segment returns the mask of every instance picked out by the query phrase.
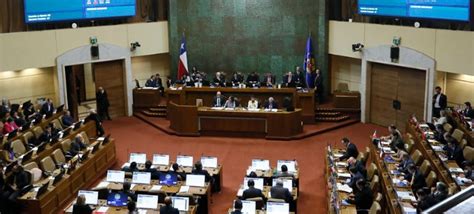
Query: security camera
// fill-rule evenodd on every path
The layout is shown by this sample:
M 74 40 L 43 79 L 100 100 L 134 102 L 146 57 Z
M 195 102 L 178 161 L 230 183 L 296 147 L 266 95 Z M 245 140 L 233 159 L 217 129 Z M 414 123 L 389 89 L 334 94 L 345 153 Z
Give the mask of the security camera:
M 352 51 L 355 52 L 362 51 L 362 50 L 364 47 L 364 45 L 360 43 L 356 43 L 358 44 L 352 44 Z
M 132 51 L 132 52 L 136 50 L 137 47 L 141 47 L 140 43 L 138 42 L 134 42 L 130 44 L 131 46 L 130 51 Z

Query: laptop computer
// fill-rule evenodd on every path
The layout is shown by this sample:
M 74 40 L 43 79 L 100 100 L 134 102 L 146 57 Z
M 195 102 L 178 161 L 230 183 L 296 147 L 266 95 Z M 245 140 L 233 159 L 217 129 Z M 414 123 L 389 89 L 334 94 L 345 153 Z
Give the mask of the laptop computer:
M 47 144 L 48 143 L 44 142 L 42 143 L 38 146 L 37 153 L 38 154 L 43 151 L 44 151 L 47 145 Z
M 16 129 L 14 130 L 8 134 L 7 140 L 11 140 L 13 138 L 17 136 L 18 130 L 19 129 Z
M 22 132 L 24 132 L 30 129 L 31 125 L 31 121 L 27 122 L 21 127 Z
M 55 176 L 52 184 L 53 186 L 57 184 L 62 179 L 64 175 L 64 171 L 62 169 L 61 172 L 56 176 Z
M 63 135 L 61 136 L 66 137 L 70 134 L 70 133 L 72 129 L 69 127 L 63 130 Z
M 64 105 L 60 105 L 56 110 L 57 113 L 63 112 L 64 110 Z
M 48 181 L 47 183 L 43 184 L 38 190 L 36 197 L 36 199 L 39 199 L 39 197 L 48 191 L 49 183 Z
M 90 152 L 93 154 L 95 153 L 99 150 L 100 144 L 101 146 L 100 142 L 96 142 L 93 147 L 92 151 Z
M 107 197 L 107 205 L 113 207 L 127 206 L 128 198 L 128 197 L 125 193 L 121 192 L 110 192 Z
M 110 142 L 110 138 L 111 134 L 108 134 L 104 139 L 102 143 L 102 145 L 105 145 Z
M 169 173 L 165 173 L 167 174 L 160 174 L 159 181 L 160 184 L 163 185 L 172 186 L 177 184 L 177 175 L 175 174 Z
M 22 158 L 22 162 L 25 162 L 31 159 L 33 154 L 33 151 L 28 151 L 30 152 L 25 153 Z
M 73 129 L 74 131 L 80 128 L 83 122 L 82 120 L 74 124 L 74 128 Z

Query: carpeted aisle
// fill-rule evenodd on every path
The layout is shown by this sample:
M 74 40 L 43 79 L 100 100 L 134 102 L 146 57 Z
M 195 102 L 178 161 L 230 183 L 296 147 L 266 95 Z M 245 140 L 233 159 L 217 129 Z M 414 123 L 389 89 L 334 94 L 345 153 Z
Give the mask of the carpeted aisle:
M 165 134 L 134 117 L 126 117 L 104 122 L 106 132 L 111 133 L 116 142 L 118 159 L 115 167 L 119 168 L 128 158 L 128 152 L 145 152 L 150 159 L 153 153 L 166 153 L 170 155 L 170 159 L 174 161 L 177 154 L 193 155 L 196 161 L 202 154 L 206 155 L 217 156 L 219 163 L 223 165 L 224 170 L 223 191 L 213 195 L 213 203 L 211 207 L 211 214 L 224 214 L 228 208 L 232 206 L 232 202 L 241 183 L 247 168 L 253 158 L 264 158 L 271 160 L 271 165 L 275 167 L 277 159 L 297 159 L 300 169 L 300 194 L 298 202 L 298 213 L 326 213 L 327 207 L 327 197 L 326 190 L 327 186 L 324 180 L 325 149 L 328 143 L 341 146 L 340 139 L 345 136 L 349 137 L 362 150 L 369 142 L 369 138 L 375 129 L 380 133 L 386 133 L 385 128 L 374 125 L 360 123 L 309 138 L 297 141 L 269 141 L 264 139 L 240 138 L 198 137 L 193 138 L 172 136 Z

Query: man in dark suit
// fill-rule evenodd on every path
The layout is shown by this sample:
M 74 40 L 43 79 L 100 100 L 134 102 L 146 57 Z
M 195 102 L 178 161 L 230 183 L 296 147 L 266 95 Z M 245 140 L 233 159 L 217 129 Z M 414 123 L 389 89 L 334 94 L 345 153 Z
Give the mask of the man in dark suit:
M 145 166 L 144 172 L 149 172 L 151 175 L 151 179 L 156 180 L 158 180 L 160 176 L 161 173 L 156 169 L 152 168 L 151 169 L 152 163 L 151 161 L 146 161 Z
M 401 161 L 398 166 L 398 170 L 399 172 L 408 173 L 408 168 L 410 165 L 414 165 L 414 163 L 412 159 L 411 158 L 408 153 L 402 153 Z
M 292 173 L 288 172 L 288 167 L 286 165 L 282 165 L 279 173 L 278 171 L 274 176 L 275 177 L 294 177 L 294 175 Z
M 270 72 L 265 75 L 263 80 L 261 84 L 263 86 L 269 87 L 273 87 L 275 84 L 275 76 Z
M 120 170 L 131 173 L 138 171 L 139 171 L 138 167 L 136 162 L 131 162 L 129 166 L 125 166 Z
M 293 76 L 293 74 L 291 71 L 287 73 L 283 78 L 284 79 L 283 81 L 283 85 L 286 87 L 296 87 L 296 85 L 297 77 Z
M 109 107 L 109 102 L 107 92 L 101 87 L 99 87 L 97 92 L 96 95 L 96 101 L 97 105 L 98 113 L 101 119 L 104 120 L 107 118 L 109 120 L 111 120 L 108 109 Z
M 129 200 L 136 202 L 137 200 L 137 196 L 133 190 L 131 190 L 131 184 L 129 182 L 125 182 L 124 184 L 123 182 L 123 186 L 122 191 L 124 194 L 128 196 Z
M 287 188 L 283 187 L 283 181 L 280 179 L 278 179 L 275 186 L 273 186 L 270 190 L 271 198 L 280 199 L 286 200 L 285 201 L 286 203 L 290 203 L 293 199 L 293 198 L 290 192 Z
M 295 69 L 295 75 L 294 75 L 296 79 L 297 86 L 305 88 L 306 86 L 305 74 L 302 68 L 298 66 L 296 66 Z
M 74 120 L 70 113 L 70 111 L 65 111 L 65 113 L 62 118 L 62 122 L 64 125 L 64 126 L 68 127 L 74 124 Z
M 431 195 L 435 200 L 437 203 L 442 201 L 446 199 L 448 196 L 448 190 L 446 184 L 440 181 L 436 183 L 436 187 L 435 189 Z
M 278 105 L 274 99 L 273 97 L 269 97 L 268 101 L 266 103 L 265 101 L 264 108 L 267 109 L 278 109 Z
M 243 207 L 242 201 L 238 199 L 236 201 L 235 199 L 234 206 L 234 211 L 231 212 L 231 214 L 242 214 L 242 211 L 241 211 Z
M 365 180 L 364 175 L 360 172 L 355 167 L 351 167 L 350 169 L 349 167 L 349 171 L 351 175 L 351 177 L 347 183 L 347 185 L 348 185 L 352 188 L 355 193 L 356 191 L 357 193 L 358 189 L 356 185 L 357 181 L 359 181 L 361 179 Z
M 445 149 L 447 152 L 448 160 L 455 160 L 458 165 L 458 166 L 462 166 L 462 164 L 465 160 L 461 146 L 459 146 L 457 141 L 453 138 L 448 138 L 447 143 L 447 145 Z
M 186 175 L 184 171 L 184 170 L 181 169 L 177 163 L 173 163 L 172 167 L 172 171 L 171 169 L 167 172 L 169 173 L 177 176 L 177 177 L 179 181 L 183 181 L 186 180 Z
M 47 126 L 46 126 L 44 131 L 40 136 L 38 140 L 40 141 L 38 143 L 46 142 L 50 142 L 50 141 L 53 137 L 52 127 L 49 125 Z
M 153 75 L 146 81 L 145 86 L 146 87 L 157 87 L 157 83 L 156 80 L 155 75 Z
M 202 165 L 201 161 L 197 161 L 194 165 L 194 167 L 192 171 L 192 174 L 199 175 L 204 175 L 205 177 L 205 182 L 210 182 L 212 178 L 208 172 L 207 170 L 204 170 Z
M 53 114 L 54 110 L 54 106 L 51 99 L 49 97 L 46 102 L 42 105 L 40 113 L 43 115 L 45 115 L 49 116 Z
M 172 205 L 172 201 L 170 197 L 168 195 L 164 200 L 165 206 L 162 206 L 160 209 L 160 214 L 179 214 L 179 210 L 173 207 Z
M 317 97 L 319 101 L 319 105 L 320 104 L 324 101 L 324 94 L 323 79 L 322 75 L 319 69 L 316 69 L 314 83 L 315 94 Z
M 71 146 L 68 152 L 68 153 L 70 156 L 74 156 L 78 154 L 88 146 L 84 143 L 84 141 L 83 137 L 79 134 L 78 133 L 73 141 L 72 140 Z
M 225 79 L 224 75 L 220 72 L 216 72 L 215 77 L 214 76 L 213 81 L 214 85 L 222 87 L 225 87 Z
M 348 164 L 347 170 L 348 168 L 348 170 L 353 167 L 359 172 L 363 175 L 364 179 L 367 178 L 367 171 L 365 167 L 363 162 L 353 157 L 350 157 L 347 162 Z
M 447 105 L 447 96 L 442 93 L 441 92 L 441 87 L 437 86 L 435 89 L 435 94 L 432 101 L 433 103 L 433 117 L 437 117 L 436 118 L 440 117 L 440 111 L 446 109 Z
M 462 112 L 462 113 L 464 117 L 468 117 L 472 119 L 474 119 L 474 109 L 472 107 L 470 102 L 466 102 L 464 103 L 465 107 L 463 111 Z
M 372 192 L 370 188 L 363 179 L 359 179 L 356 183 L 356 184 L 358 191 L 356 191 L 354 196 L 353 198 L 351 197 L 345 201 L 351 204 L 355 204 L 358 211 L 356 212 L 359 214 L 366 214 L 370 208 L 373 202 L 373 196 Z
M 221 95 L 221 92 L 219 91 L 217 91 L 216 95 L 213 99 L 213 107 L 223 107 L 226 101 L 225 97 Z
M 97 114 L 93 108 L 92 110 L 91 108 L 90 113 L 85 119 L 85 123 L 87 123 L 89 121 L 94 121 L 96 126 L 96 131 L 98 136 L 103 136 L 105 132 L 103 127 L 102 124 L 102 120 L 98 114 Z
M 417 207 L 417 212 L 420 213 L 423 211 L 428 209 L 437 203 L 437 201 L 431 196 L 433 195 L 428 194 L 427 191 L 423 190 L 424 189 L 421 189 L 417 190 L 416 194 L 418 198 L 417 200 L 417 204 L 416 209 Z
M 244 190 L 243 194 L 242 195 L 242 199 L 245 200 L 249 198 L 253 198 L 260 197 L 263 199 L 265 199 L 265 197 L 262 192 L 263 191 L 254 187 L 255 185 L 254 180 L 251 179 L 247 181 L 247 183 L 248 189 Z
M 254 72 L 250 73 L 247 77 L 247 78 L 246 82 L 250 85 L 256 84 L 260 82 L 259 77 L 256 73 L 257 72 Z
M 428 186 L 427 185 L 424 177 L 420 170 L 414 164 L 410 164 L 408 167 L 408 172 L 405 176 L 404 179 L 408 181 L 410 183 L 413 193 L 416 193 L 420 189 L 421 189 Z
M 345 160 L 351 157 L 357 158 L 357 157 L 359 153 L 357 148 L 355 144 L 351 143 L 349 139 L 346 137 L 344 137 L 341 141 L 344 146 L 345 148 L 346 146 L 346 150 L 343 156 L 339 157 L 338 160 Z
M 164 96 L 164 88 L 161 77 L 160 78 L 160 74 L 157 74 L 155 75 L 156 89 L 157 87 L 160 92 L 161 96 Z

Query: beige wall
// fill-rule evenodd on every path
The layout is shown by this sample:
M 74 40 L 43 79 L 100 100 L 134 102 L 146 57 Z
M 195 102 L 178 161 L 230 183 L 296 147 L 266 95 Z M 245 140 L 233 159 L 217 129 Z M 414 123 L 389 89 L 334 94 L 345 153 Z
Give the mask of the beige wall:
M 30 69 L 21 70 L 17 71 L 12 71 L 0 72 L 0 96 L 7 98 L 13 103 L 21 103 L 31 99 L 33 103 L 38 98 L 51 98 L 55 99 L 54 77 L 55 70 L 54 72 L 53 66 L 48 68 Z
M 361 60 L 359 59 L 352 58 L 340 56 L 331 55 L 330 58 L 331 62 L 330 66 L 331 70 L 331 93 L 337 88 L 338 83 L 344 83 L 348 84 L 350 90 L 355 91 L 359 91 L 361 80 Z
M 158 54 L 156 55 L 144 56 L 140 57 L 136 57 L 132 58 L 132 73 L 133 79 L 138 79 L 140 83 L 140 86 L 144 86 L 147 79 L 152 75 L 159 73 L 161 77 L 164 85 L 167 77 L 170 73 L 170 58 L 169 54 Z
M 85 84 L 86 95 L 86 99 L 89 100 L 95 99 L 96 86 L 95 85 L 92 69 L 92 64 L 88 63 L 89 64 L 84 64 L 84 68 Z
M 130 48 L 130 43 L 138 41 L 141 45 L 131 56 L 142 56 L 165 53 L 169 52 L 168 45 L 168 22 L 151 22 L 149 23 L 143 23 L 119 25 L 70 29 L 53 30 L 29 32 L 10 33 L 0 34 L 0 71 L 20 70 L 28 68 L 49 67 L 55 66 L 55 60 L 58 56 L 67 51 L 81 46 L 89 44 L 89 37 L 96 36 L 100 43 L 108 43 L 128 48 Z
M 474 76 L 467 75 L 453 74 L 448 73 L 446 76 L 446 85 L 445 92 L 448 98 L 448 103 L 451 105 L 462 105 L 464 102 L 469 101 L 474 104 Z

